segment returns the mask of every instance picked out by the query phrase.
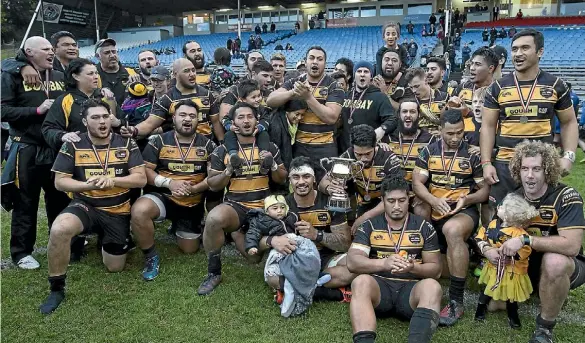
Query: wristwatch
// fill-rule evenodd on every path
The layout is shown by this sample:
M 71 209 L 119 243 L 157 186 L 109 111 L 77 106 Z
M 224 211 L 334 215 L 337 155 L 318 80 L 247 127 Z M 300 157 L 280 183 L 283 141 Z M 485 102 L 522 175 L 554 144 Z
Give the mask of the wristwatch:
M 317 236 L 315 240 L 315 242 L 319 243 L 323 240 L 324 232 L 322 230 L 318 230 L 317 232 Z
M 565 151 L 563 155 L 563 158 L 567 159 L 573 163 L 575 162 L 576 157 L 575 152 L 571 151 Z
M 524 246 L 529 245 L 530 247 L 531 243 L 531 239 L 529 235 L 525 234 L 521 236 L 523 237 L 522 238 L 523 244 Z

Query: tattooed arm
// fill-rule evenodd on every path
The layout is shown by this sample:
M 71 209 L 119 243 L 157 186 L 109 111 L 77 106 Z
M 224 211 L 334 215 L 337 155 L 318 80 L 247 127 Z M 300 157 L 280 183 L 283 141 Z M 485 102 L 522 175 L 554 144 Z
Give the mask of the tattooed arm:
M 332 250 L 339 252 L 347 252 L 351 244 L 351 239 L 350 228 L 346 221 L 344 223 L 337 225 L 331 227 L 331 233 L 324 232 L 323 236 L 322 245 Z

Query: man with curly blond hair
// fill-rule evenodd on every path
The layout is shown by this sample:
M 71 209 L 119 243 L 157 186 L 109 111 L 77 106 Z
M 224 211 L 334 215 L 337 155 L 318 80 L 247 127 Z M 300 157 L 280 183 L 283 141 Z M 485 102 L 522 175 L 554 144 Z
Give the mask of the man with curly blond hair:
M 539 216 L 535 218 L 526 230 L 530 234 L 508 240 L 502 245 L 500 253 L 509 256 L 514 256 L 525 245 L 530 245 L 533 251 L 529 263 L 529 273 L 532 283 L 538 291 L 541 303 L 541 310 L 536 319 L 536 328 L 529 343 L 552 343 L 552 332 L 558 316 L 570 290 L 585 284 L 585 260 L 582 245 L 585 222 L 583 211 L 583 199 L 576 189 L 559 182 L 561 175 L 560 156 L 553 145 L 539 141 L 524 141 L 516 146 L 515 152 L 509 164 L 511 176 L 520 187 L 517 192 L 539 211 Z

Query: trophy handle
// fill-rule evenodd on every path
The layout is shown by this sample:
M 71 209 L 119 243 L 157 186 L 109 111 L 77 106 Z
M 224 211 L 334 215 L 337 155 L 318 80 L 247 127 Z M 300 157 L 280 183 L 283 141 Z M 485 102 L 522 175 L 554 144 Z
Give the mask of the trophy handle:
M 331 159 L 326 157 L 320 159 L 320 164 L 322 168 L 323 169 L 324 169 L 326 173 L 329 173 L 329 170 L 325 167 L 324 163 L 329 164 L 331 163 Z
M 362 173 L 364 168 L 364 163 L 360 161 L 355 161 L 354 164 L 359 166 L 360 168 L 358 172 L 358 173 Z

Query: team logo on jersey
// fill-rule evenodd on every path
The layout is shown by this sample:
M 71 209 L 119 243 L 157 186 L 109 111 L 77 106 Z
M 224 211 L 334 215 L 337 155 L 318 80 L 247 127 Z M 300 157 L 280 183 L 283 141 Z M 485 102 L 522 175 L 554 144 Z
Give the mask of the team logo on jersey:
M 127 157 L 127 153 L 125 149 L 118 149 L 117 151 L 116 149 L 115 156 L 116 158 L 121 160 L 126 158 Z
M 379 178 L 384 178 L 385 176 L 385 172 L 382 170 L 377 170 L 376 172 L 376 176 Z
M 328 92 L 328 90 L 329 89 L 323 88 L 319 90 L 319 95 L 324 96 L 322 97 L 327 96 Z
M 326 213 L 320 213 L 322 214 L 318 214 L 317 219 L 322 222 L 327 222 L 329 218 L 328 214 Z
M 463 170 L 469 169 L 470 168 L 470 164 L 469 162 L 464 160 L 460 160 L 458 163 L 459 167 Z
M 382 240 L 384 239 L 383 235 L 379 234 L 373 236 L 374 240 Z
M 550 87 L 544 87 L 546 88 L 541 88 L 540 91 L 541 96 L 545 98 L 549 98 L 553 96 L 554 92 L 553 91 Z
M 202 148 L 197 148 L 196 153 L 197 156 L 202 157 L 206 155 L 206 150 Z
M 207 98 L 203 98 L 202 97 L 201 102 L 204 106 L 209 106 L 209 99 Z
M 552 220 L 554 217 L 554 211 L 550 209 L 540 209 L 539 211 L 541 220 L 545 220 L 549 221 Z
M 80 154 L 79 157 L 81 159 L 88 159 L 92 157 L 87 153 L 82 153 L 84 154 Z M 67 149 L 66 149 L 62 152 L 67 152 Z
M 410 234 L 408 237 L 411 243 L 416 244 L 422 243 L 421 242 L 421 238 L 419 234 Z

